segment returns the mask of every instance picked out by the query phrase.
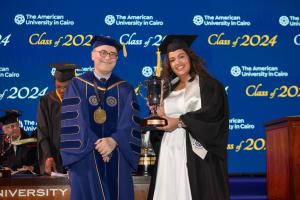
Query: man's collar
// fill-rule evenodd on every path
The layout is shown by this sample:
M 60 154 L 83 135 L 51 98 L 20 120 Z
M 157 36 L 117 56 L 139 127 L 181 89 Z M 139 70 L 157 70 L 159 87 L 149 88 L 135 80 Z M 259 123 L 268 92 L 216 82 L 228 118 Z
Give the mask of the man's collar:
M 96 78 L 99 80 L 102 78 L 105 78 L 107 81 L 109 79 L 112 73 L 106 74 L 104 75 L 96 73 L 95 70 L 93 72 Z
M 12 139 L 12 141 L 19 141 L 21 139 L 21 135 L 19 135 L 16 139 Z

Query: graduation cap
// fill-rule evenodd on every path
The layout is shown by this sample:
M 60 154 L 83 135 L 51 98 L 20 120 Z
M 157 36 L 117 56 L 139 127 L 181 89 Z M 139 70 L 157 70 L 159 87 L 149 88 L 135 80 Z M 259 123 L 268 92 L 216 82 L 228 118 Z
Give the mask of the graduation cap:
M 55 79 L 61 82 L 63 82 L 71 79 L 76 76 L 75 74 L 75 70 L 77 67 L 78 66 L 74 64 L 58 63 L 56 64 L 50 64 L 50 67 L 55 68 L 56 70 L 54 75 Z
M 3 110 L 4 113 L 5 111 L 5 115 L 1 117 L 0 118 L 0 122 L 3 124 L 1 125 L 5 125 L 13 123 L 18 122 L 18 117 L 21 116 L 21 115 L 18 110 L 13 110 L 14 109 L 10 110 Z
M 189 48 L 195 39 L 196 39 L 197 35 L 167 35 L 161 43 L 159 47 L 159 48 L 162 53 L 162 54 L 166 54 L 170 52 L 175 51 L 179 49 L 185 48 Z
M 116 51 L 121 51 L 119 50 L 123 49 L 123 53 L 124 57 L 127 57 L 127 52 L 124 43 L 120 43 L 114 39 L 110 36 L 98 35 L 99 36 L 94 36 L 91 41 L 91 46 L 92 44 L 93 49 L 99 46 L 103 45 L 107 45 L 115 47 L 118 50 Z
M 156 71 L 155 73 L 157 77 L 160 77 L 161 71 L 161 58 L 160 54 L 166 54 L 170 52 L 176 51 L 176 50 L 185 48 L 189 48 L 197 36 L 195 35 L 167 35 L 161 43 L 156 53 L 157 55 L 157 62 Z

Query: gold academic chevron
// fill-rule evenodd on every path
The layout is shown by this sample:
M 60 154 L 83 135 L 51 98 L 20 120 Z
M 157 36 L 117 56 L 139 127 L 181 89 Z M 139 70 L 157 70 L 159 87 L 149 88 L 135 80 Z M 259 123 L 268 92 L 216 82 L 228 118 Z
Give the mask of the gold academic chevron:
M 106 88 L 101 87 L 97 86 L 97 90 L 98 89 L 102 91 L 110 90 L 111 89 L 122 83 L 127 82 L 125 81 L 120 81 L 118 82 L 117 82 Z M 83 82 L 84 82 L 89 85 L 93 87 L 95 87 L 93 86 L 95 85 L 90 82 L 85 80 L 80 77 L 74 77 L 77 79 Z

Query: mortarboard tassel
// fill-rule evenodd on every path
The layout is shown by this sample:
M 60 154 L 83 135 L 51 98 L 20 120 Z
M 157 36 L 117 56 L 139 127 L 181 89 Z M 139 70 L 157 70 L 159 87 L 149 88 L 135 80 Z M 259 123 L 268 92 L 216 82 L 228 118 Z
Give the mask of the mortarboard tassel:
M 120 44 L 122 45 L 123 49 L 122 48 L 123 54 L 123 55 L 126 59 L 127 55 L 127 51 L 126 48 L 125 43 L 121 42 Z
M 156 54 L 157 54 L 157 61 L 156 72 L 156 76 L 159 77 L 160 77 L 161 71 L 161 53 L 158 47 Z

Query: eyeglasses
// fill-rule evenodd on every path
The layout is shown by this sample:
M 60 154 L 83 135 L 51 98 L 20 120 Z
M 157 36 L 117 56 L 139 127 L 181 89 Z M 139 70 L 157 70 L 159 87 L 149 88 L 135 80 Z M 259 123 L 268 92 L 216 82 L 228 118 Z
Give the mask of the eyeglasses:
M 100 51 L 95 51 L 93 52 L 98 52 L 99 54 L 102 58 L 106 58 L 107 55 L 109 55 L 109 58 L 114 59 L 116 59 L 118 56 L 118 54 L 114 52 L 107 52 L 106 50 L 102 50 Z
M 18 123 L 10 123 L 12 124 L 3 125 L 2 128 L 4 130 L 6 130 L 10 128 L 12 129 L 18 126 Z

